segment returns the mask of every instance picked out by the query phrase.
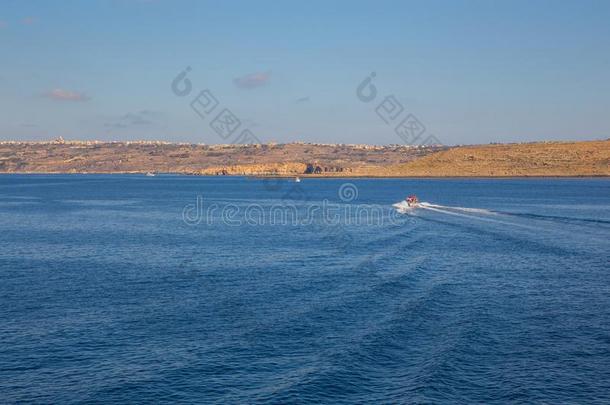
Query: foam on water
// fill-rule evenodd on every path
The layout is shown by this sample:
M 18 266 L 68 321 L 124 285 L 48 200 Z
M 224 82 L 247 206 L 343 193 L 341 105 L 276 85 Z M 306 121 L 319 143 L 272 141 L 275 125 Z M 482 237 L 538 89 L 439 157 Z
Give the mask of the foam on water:
M 494 214 L 494 212 L 486 209 L 476 208 L 459 207 L 453 206 L 447 206 L 423 202 L 419 204 L 424 208 L 433 208 L 449 210 L 465 212 L 471 213 L 486 214 Z
M 573 231 L 551 226 L 550 228 L 539 223 L 532 225 L 532 220 L 548 223 L 553 222 L 557 223 L 562 222 L 584 226 L 589 223 L 606 227 L 610 221 L 602 219 L 584 218 L 565 216 L 549 215 L 513 212 L 499 210 L 497 211 L 479 208 L 474 208 L 454 206 L 448 206 L 426 202 L 421 202 L 416 206 L 410 206 L 404 201 L 391 205 L 400 213 L 413 215 L 419 210 L 425 210 L 451 216 L 464 218 L 465 219 L 493 223 L 505 226 L 525 229 L 539 233 L 543 231 L 558 233 L 574 232 Z M 580 231 L 584 234 L 590 234 L 586 228 Z M 592 238 L 599 240 L 599 235 L 593 234 Z M 518 221 L 519 219 L 528 220 L 525 224 L 523 221 Z
M 419 208 L 435 210 L 440 212 L 441 211 L 449 213 L 453 211 L 456 212 L 460 212 L 480 214 L 490 215 L 496 213 L 490 210 L 478 208 L 472 208 L 452 206 L 447 206 L 429 203 L 430 202 L 421 202 L 416 205 L 418 206 L 409 206 L 406 201 L 402 201 L 392 205 L 398 211 L 402 213 L 412 212 Z

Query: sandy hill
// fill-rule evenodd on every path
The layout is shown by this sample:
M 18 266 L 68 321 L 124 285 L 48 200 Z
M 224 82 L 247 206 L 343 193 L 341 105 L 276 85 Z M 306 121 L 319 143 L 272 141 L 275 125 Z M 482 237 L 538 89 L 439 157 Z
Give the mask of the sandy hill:
M 401 176 L 610 176 L 610 140 L 605 141 L 532 143 L 528 144 L 508 144 L 477 146 L 464 146 L 436 152 L 404 164 L 395 165 L 387 169 L 390 174 Z
M 315 144 L 304 143 L 252 145 L 211 145 L 177 144 L 158 142 L 61 142 L 0 142 L 0 172 L 7 173 L 135 173 L 158 172 L 211 175 L 239 175 L 384 176 L 412 177 L 435 176 L 610 176 L 610 141 L 552 142 L 445 147 L 441 146 L 428 147 Z

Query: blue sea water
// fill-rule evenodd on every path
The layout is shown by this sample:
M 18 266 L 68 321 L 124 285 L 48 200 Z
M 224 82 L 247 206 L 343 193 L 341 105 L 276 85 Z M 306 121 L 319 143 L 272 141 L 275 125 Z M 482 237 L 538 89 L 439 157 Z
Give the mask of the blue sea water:
M 111 175 L 0 175 L 0 402 L 91 402 L 147 403 L 152 402 L 274 402 L 491 403 L 495 402 L 610 403 L 610 179 L 305 179 L 301 182 L 223 177 Z M 429 205 L 402 215 L 391 206 L 413 192 Z M 292 207 L 300 219 L 313 216 L 312 222 L 272 221 L 270 211 L 275 207 Z M 375 213 L 371 221 L 358 221 L 358 207 Z M 324 213 L 331 207 L 334 213 L 331 221 Z

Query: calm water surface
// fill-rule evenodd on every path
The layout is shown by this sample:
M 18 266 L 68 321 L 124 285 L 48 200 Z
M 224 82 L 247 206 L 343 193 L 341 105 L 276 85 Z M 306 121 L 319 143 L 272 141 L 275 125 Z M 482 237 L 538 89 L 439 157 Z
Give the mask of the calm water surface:
M 179 176 L 83 175 L 1 175 L 0 180 L 0 402 L 9 402 L 324 402 L 481 402 L 610 403 L 610 179 L 403 180 L 397 179 L 305 179 L 301 182 Z M 253 203 L 265 214 L 274 206 L 292 206 L 299 216 L 316 206 L 330 204 L 346 218 L 355 218 L 358 205 L 376 213 L 374 224 L 342 220 L 330 223 L 317 213 L 309 224 L 249 223 L 240 219 Z M 391 205 L 413 192 L 432 206 L 407 214 L 397 214 Z M 347 182 L 356 194 L 340 195 L 341 186 Z M 203 197 L 201 211 L 197 207 L 197 196 Z

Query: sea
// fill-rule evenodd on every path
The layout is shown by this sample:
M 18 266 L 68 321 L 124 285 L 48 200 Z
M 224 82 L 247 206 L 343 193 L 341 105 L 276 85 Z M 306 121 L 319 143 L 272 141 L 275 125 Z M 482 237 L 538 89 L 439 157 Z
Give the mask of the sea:
M 606 178 L 407 179 L 283 178 L 208 177 L 169 175 L 0 175 L 0 403 L 578 403 L 610 403 L 610 180 Z M 421 204 L 404 210 L 392 206 L 415 194 Z

